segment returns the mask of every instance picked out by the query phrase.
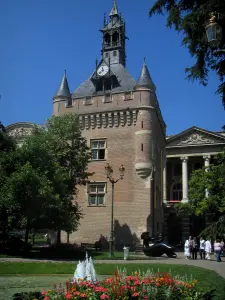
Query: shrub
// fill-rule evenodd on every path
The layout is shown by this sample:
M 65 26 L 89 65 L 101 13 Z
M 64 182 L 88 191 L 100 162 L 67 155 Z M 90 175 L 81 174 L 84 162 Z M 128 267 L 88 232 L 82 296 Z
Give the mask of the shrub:
M 143 274 L 137 272 L 131 276 L 127 276 L 125 272 L 116 271 L 113 277 L 111 277 L 101 282 L 92 283 L 88 281 L 82 281 L 74 283 L 66 283 L 65 288 L 61 285 L 57 287 L 55 286 L 53 290 L 45 291 L 42 292 L 45 297 L 44 300 L 61 300 L 68 299 L 75 300 L 85 299 L 100 300 L 107 299 L 111 300 L 115 299 L 120 300 L 139 299 L 148 300 L 146 299 L 157 300 L 195 300 L 212 299 L 212 292 L 206 295 L 197 288 L 197 281 L 193 280 L 181 280 L 181 278 L 173 277 L 169 274 L 153 274 L 150 272 Z
M 76 244 L 72 244 L 62 243 L 63 244 L 59 244 L 53 245 L 49 247 L 44 247 L 40 249 L 40 255 L 41 257 L 50 258 L 62 258 L 78 260 L 82 259 L 81 260 L 85 258 L 85 253 L 83 249 L 79 248 Z
M 37 291 L 39 292 L 28 292 L 18 293 L 14 294 L 12 300 L 43 300 L 44 298 L 44 297 L 41 292 Z

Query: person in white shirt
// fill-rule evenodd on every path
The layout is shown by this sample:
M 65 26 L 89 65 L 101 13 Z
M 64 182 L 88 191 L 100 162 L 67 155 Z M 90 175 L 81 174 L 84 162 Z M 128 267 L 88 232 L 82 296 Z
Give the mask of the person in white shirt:
M 186 259 L 190 259 L 191 255 L 190 250 L 190 239 L 188 239 L 185 241 L 184 248 L 184 254 L 186 257 Z
M 200 241 L 199 250 L 200 257 L 201 259 L 205 259 L 205 247 L 206 241 L 202 238 L 204 237 L 200 237 Z
M 205 249 L 206 255 L 206 259 L 210 260 L 211 259 L 210 256 L 212 248 L 210 239 L 208 238 L 205 243 Z

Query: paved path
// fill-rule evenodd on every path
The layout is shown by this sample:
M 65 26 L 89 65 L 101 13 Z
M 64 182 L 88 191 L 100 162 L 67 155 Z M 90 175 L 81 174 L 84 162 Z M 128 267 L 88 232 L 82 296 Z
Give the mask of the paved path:
M 166 264 L 187 265 L 191 265 L 215 271 L 216 272 L 225 279 L 225 258 L 222 258 L 222 262 L 220 263 L 216 262 L 215 257 L 216 256 L 211 256 L 212 260 L 211 261 L 201 260 L 187 260 L 180 254 L 177 255 L 179 256 L 175 259 L 164 257 L 156 258 L 152 258 L 148 260 L 130 260 L 126 261 L 122 260 L 94 260 L 95 264 L 129 264 Z M 76 261 L 54 260 L 44 260 L 16 258 L 0 258 L 0 262 L 48 262 L 69 263 L 76 263 Z

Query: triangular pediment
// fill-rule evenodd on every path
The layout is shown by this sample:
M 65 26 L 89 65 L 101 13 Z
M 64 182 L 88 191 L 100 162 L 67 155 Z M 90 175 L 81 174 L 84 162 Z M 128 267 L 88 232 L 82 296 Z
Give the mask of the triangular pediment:
M 222 134 L 216 133 L 203 129 L 196 127 L 192 127 L 176 135 L 172 136 L 170 136 L 167 140 L 167 147 L 177 147 L 196 146 L 207 145 L 220 144 L 224 144 L 225 146 L 225 138 Z

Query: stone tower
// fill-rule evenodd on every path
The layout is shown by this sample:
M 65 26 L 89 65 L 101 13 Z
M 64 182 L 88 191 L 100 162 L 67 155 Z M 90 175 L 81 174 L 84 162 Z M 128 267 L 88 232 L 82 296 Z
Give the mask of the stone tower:
M 116 246 L 131 245 L 140 241 L 141 232 L 148 231 L 152 234 L 162 231 L 163 210 L 162 191 L 163 186 L 162 179 L 162 172 L 165 161 L 165 133 L 166 127 L 161 114 L 156 94 L 156 88 L 152 80 L 145 59 L 144 61 L 139 79 L 135 80 L 126 69 L 125 35 L 125 23 L 118 11 L 115 0 L 108 21 L 104 18 L 104 27 L 101 31 L 103 39 L 101 52 L 102 56 L 91 76 L 70 95 L 67 79 L 65 73 L 59 89 L 53 100 L 53 115 L 61 115 L 68 112 L 72 112 L 78 115 L 83 134 L 87 141 L 92 153 L 92 159 L 89 165 L 89 172 L 95 172 L 87 186 L 80 188 L 75 200 L 77 201 L 83 210 L 84 216 L 78 231 L 71 235 L 70 240 L 78 243 L 83 242 L 94 242 L 102 238 L 109 239 L 111 208 L 111 196 L 112 188 L 105 175 L 104 169 L 106 162 L 113 166 L 115 177 L 119 176 L 119 168 L 122 163 L 126 169 L 124 179 L 119 181 L 115 186 L 114 220 L 115 240 Z

